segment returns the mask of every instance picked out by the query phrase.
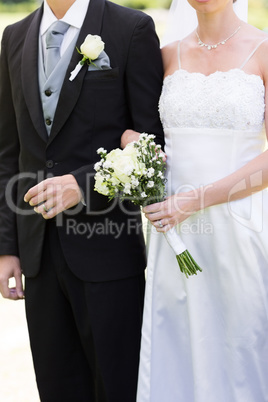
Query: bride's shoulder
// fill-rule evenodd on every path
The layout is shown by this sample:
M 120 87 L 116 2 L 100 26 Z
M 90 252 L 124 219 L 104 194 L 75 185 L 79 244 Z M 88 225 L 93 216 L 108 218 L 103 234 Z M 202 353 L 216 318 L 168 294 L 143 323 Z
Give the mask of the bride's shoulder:
M 265 38 L 264 38 L 259 50 L 258 54 L 260 66 L 261 71 L 264 78 L 264 82 L 266 87 L 268 86 L 268 35 L 266 35 L 266 41 Z
M 169 57 L 175 53 L 173 52 L 176 52 L 180 41 L 177 40 L 164 46 L 161 50 L 163 58 L 164 57 Z
M 259 66 L 261 74 L 262 78 L 263 76 L 264 83 L 267 88 L 268 84 L 268 36 L 266 33 L 262 32 L 261 33 L 256 39 L 256 46 L 257 50 L 256 52 L 256 56 Z
M 165 69 L 173 63 L 177 61 L 177 58 L 179 41 L 175 41 L 166 45 L 161 49 L 164 68 Z
M 243 38 L 241 43 L 244 48 L 249 55 L 254 55 L 254 59 L 258 65 L 262 76 L 267 76 L 268 72 L 268 34 L 265 32 L 249 24 L 245 24 L 243 32 Z
M 267 38 L 268 40 L 268 34 L 265 32 L 249 24 L 246 24 L 245 22 L 244 36 L 248 41 L 254 44 L 256 44 L 256 46 Z

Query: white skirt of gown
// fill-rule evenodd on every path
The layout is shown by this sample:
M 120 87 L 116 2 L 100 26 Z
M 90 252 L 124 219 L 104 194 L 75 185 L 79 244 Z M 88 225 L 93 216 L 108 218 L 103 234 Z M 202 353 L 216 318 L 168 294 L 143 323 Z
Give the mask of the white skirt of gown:
M 266 190 L 245 199 L 211 207 L 190 217 L 180 225 L 179 230 L 186 247 L 204 271 L 187 279 L 180 271 L 173 251 L 162 234 L 152 229 L 148 256 L 147 279 L 137 402 L 268 402 L 268 194 Z M 224 129 L 191 129 L 175 128 L 166 130 L 166 150 L 168 157 L 167 179 L 170 184 L 169 194 L 205 185 L 229 174 L 245 164 L 263 151 L 264 134 Z M 257 173 L 253 180 L 261 180 L 261 174 Z

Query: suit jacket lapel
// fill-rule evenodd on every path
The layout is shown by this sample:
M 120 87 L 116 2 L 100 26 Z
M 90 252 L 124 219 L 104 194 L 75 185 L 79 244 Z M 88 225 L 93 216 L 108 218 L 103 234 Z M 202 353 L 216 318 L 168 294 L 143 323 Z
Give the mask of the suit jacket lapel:
M 71 113 L 77 101 L 82 88 L 84 77 L 87 71 L 86 65 L 84 66 L 73 81 L 69 81 L 70 73 L 74 69 L 81 59 L 81 56 L 75 48 L 69 65 L 66 73 L 58 103 L 50 136 L 48 141 L 48 145 L 50 144 L 63 126 Z M 80 48 L 81 44 L 84 42 L 85 38 L 88 34 L 100 35 L 102 25 L 103 13 L 104 12 L 105 0 L 90 0 L 89 7 L 77 41 L 76 47 Z
M 36 11 L 36 12 L 27 33 L 24 44 L 22 56 L 22 88 L 27 106 L 33 123 L 37 132 L 45 142 L 47 140 L 47 132 L 45 127 L 40 96 L 38 76 L 38 56 L 39 32 L 40 24 L 43 12 L 43 7 L 42 7 Z

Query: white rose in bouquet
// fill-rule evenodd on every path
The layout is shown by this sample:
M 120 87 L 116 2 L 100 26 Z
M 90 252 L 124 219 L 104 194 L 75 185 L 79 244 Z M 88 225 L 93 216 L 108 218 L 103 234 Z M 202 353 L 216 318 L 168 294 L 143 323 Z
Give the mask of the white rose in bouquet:
M 166 180 L 164 175 L 165 165 L 161 152 L 161 147 L 154 142 L 154 135 L 150 135 L 143 133 L 137 141 L 127 144 L 124 150 L 118 149 L 114 149 L 108 153 L 104 148 L 98 148 L 97 153 L 101 156 L 101 160 L 95 164 L 96 176 L 95 190 L 104 195 L 108 196 L 111 201 L 116 197 L 122 201 L 128 200 L 137 205 L 144 206 L 151 203 L 160 202 L 165 198 L 165 186 Z M 169 244 L 173 249 L 177 259 L 180 269 L 187 277 L 193 275 L 202 270 L 194 260 L 182 241 L 178 233 L 171 230 L 164 234 Z
M 110 159 L 108 153 L 106 161 L 107 160 L 112 160 L 112 167 L 114 171 L 113 176 L 117 178 L 122 184 L 131 183 L 131 175 L 134 171 L 136 175 L 140 175 L 144 169 L 145 165 L 137 159 L 137 148 L 136 148 L 130 144 L 119 154 L 111 150 L 112 158 Z
M 95 176 L 95 188 L 97 192 L 103 195 L 109 195 L 109 189 L 106 184 L 105 181 L 105 179 L 101 173 L 97 172 Z
M 117 159 L 121 157 L 122 151 L 123 153 L 122 149 L 117 148 L 115 149 L 114 149 L 108 153 L 105 160 L 108 161 L 110 161 L 112 164 L 116 162 Z M 101 148 L 96 152 L 101 153 L 103 152 L 103 149 Z

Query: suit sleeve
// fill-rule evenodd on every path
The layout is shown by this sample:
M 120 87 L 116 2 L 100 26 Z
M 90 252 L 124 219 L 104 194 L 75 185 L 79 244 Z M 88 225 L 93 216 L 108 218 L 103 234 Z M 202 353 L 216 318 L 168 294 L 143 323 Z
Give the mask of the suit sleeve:
M 14 178 L 18 172 L 19 144 L 17 132 L 16 119 L 13 105 L 11 85 L 8 66 L 6 41 L 7 35 L 7 29 L 3 35 L 0 58 L 0 255 L 18 255 L 16 220 L 16 216 L 13 206 L 16 198 L 16 186 L 8 186 L 10 179 Z
M 132 129 L 140 132 L 144 132 L 156 135 L 156 142 L 164 147 L 164 138 L 162 126 L 159 117 L 158 108 L 158 104 L 163 82 L 163 68 L 161 54 L 159 46 L 159 41 L 155 31 L 153 20 L 144 13 L 136 23 L 133 29 L 127 50 L 126 65 L 124 76 L 124 83 L 126 94 L 126 98 L 131 122 L 129 126 L 124 128 Z M 94 180 L 93 176 L 94 170 L 94 164 L 88 166 L 72 172 L 76 179 L 80 187 L 84 192 L 84 198 L 89 210 L 103 210 L 107 208 L 109 198 L 99 194 L 94 191 Z
M 161 92 L 163 80 L 163 70 L 161 54 L 159 46 L 159 41 L 155 31 L 153 20 L 149 16 L 145 15 L 135 27 L 129 49 L 126 72 L 126 85 L 129 107 L 131 115 L 133 127 L 128 127 L 140 132 L 144 132 L 156 135 L 156 140 L 163 148 L 164 142 L 163 130 L 159 119 L 158 106 L 159 99 Z

